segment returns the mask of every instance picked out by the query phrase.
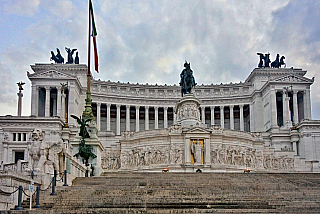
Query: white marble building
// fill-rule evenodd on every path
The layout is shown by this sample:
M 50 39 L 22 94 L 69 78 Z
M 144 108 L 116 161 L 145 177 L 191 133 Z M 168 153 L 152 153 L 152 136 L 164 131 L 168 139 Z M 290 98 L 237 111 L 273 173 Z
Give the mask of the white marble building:
M 320 121 L 312 120 L 311 113 L 310 87 L 315 80 L 305 76 L 307 71 L 301 69 L 285 68 L 255 68 L 244 82 L 225 84 L 197 85 L 193 92 L 194 98 L 199 101 L 197 117 L 191 125 L 181 125 L 181 117 L 177 104 L 181 100 L 180 85 L 161 85 L 135 84 L 105 81 L 91 79 L 92 105 L 98 131 L 98 137 L 104 149 L 101 154 L 101 164 L 104 171 L 112 170 L 127 171 L 160 171 L 167 166 L 172 171 L 193 171 L 197 169 L 208 171 L 242 171 L 247 168 L 258 171 L 319 171 L 320 147 Z M 28 76 L 32 84 L 32 98 L 30 122 L 36 125 L 38 121 L 55 121 L 57 127 L 48 130 L 49 134 L 56 131 L 57 137 L 56 141 L 61 140 L 67 145 L 76 146 L 77 123 L 70 115 L 81 115 L 84 109 L 86 92 L 86 65 L 54 64 L 36 64 L 31 66 L 33 71 Z M 24 160 L 28 160 L 27 150 L 23 144 L 32 130 L 26 130 L 21 124 L 16 122 L 17 117 L 0 117 L 1 128 L 0 137 L 2 142 L 1 157 L 5 164 L 14 162 L 23 150 Z M 69 85 L 62 93 L 61 83 Z M 21 142 L 19 149 L 15 149 L 16 141 Z M 195 71 L 194 75 L 200 83 L 201 79 Z M 63 128 L 65 121 L 68 121 L 69 128 Z M 12 121 L 4 125 L 3 120 Z M 12 140 L 6 141 L 6 136 Z

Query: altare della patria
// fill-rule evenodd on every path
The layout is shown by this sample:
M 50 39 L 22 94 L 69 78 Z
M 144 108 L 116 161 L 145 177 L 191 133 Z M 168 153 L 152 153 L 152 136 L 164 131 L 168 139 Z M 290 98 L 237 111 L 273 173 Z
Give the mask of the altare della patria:
M 312 120 L 311 109 L 310 87 L 315 80 L 306 76 L 307 71 L 299 68 L 286 68 L 284 61 L 285 57 L 277 55 L 275 61 L 271 62 L 269 54 L 258 53 L 260 60 L 258 64 L 243 82 L 237 83 L 200 85 L 201 78 L 191 68 L 191 63 L 186 60 L 180 72 L 180 82 L 175 85 L 138 84 L 105 81 L 87 77 L 88 65 L 80 64 L 78 54 L 73 58 L 76 49 L 65 48 L 68 55 L 66 64 L 58 48 L 56 54 L 52 51 L 51 58 L 56 63 L 37 63 L 31 66 L 32 71 L 26 73 L 31 83 L 31 113 L 28 117 L 21 115 L 24 82 L 18 82 L 18 116 L 0 116 L 0 145 L 1 173 L 12 180 L 26 179 L 24 185 L 27 189 L 30 172 L 35 176 L 34 184 L 43 187 L 50 186 L 52 175 L 61 180 L 66 176 L 66 184 L 71 184 L 76 177 L 96 177 L 108 173 L 194 173 L 198 172 L 215 174 L 222 173 L 315 173 L 320 171 L 319 163 L 320 157 L 320 121 Z M 6 198 L 2 196 L 1 208 L 4 209 L 15 202 L 5 202 Z M 9 193 L 13 186 L 3 184 Z

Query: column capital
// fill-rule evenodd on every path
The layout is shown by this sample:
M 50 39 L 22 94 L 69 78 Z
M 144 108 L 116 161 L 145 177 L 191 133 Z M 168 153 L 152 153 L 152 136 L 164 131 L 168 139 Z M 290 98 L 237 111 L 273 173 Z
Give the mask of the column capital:
M 164 110 L 167 111 L 168 109 L 167 105 L 166 107 L 165 105 Z
M 98 102 L 95 104 L 100 107 L 102 105 L 100 104 L 102 103 Z
M 140 109 L 140 107 L 141 106 L 137 105 L 136 104 L 135 109 Z
M 59 91 L 61 91 L 62 87 L 60 86 L 56 86 L 56 89 Z
M 116 107 L 119 108 L 122 106 L 120 104 L 116 104 Z
M 154 106 L 154 109 L 157 110 L 158 110 L 159 107 L 158 106 Z
M 293 94 L 296 94 L 300 91 L 297 90 L 293 90 Z
M 214 110 L 215 106 L 210 106 L 210 109 L 213 110 Z
M 46 89 L 44 90 L 50 90 L 50 88 L 52 87 L 48 86 L 43 87 Z
M 129 109 L 130 107 L 130 105 L 126 105 L 126 108 Z
M 220 109 L 224 109 L 224 106 L 220 106 Z
M 228 107 L 233 109 L 234 107 L 234 105 L 231 105 Z
M 112 104 L 108 103 L 105 105 L 109 108 L 112 106 L 110 105 Z
M 206 108 L 203 106 L 200 107 L 202 111 L 203 110 Z
M 239 107 L 242 108 L 244 107 L 244 104 L 240 104 Z
M 149 110 L 149 106 L 145 106 L 145 109 L 148 110 Z

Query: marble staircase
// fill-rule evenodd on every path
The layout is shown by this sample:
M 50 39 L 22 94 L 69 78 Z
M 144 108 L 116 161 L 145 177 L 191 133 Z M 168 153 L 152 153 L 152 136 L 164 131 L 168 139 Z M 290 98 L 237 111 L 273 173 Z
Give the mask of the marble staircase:
M 50 196 L 50 190 L 41 194 L 40 203 L 43 208 L 30 211 L 23 211 L 29 213 L 93 213 L 97 214 L 108 213 L 320 213 L 320 174 L 304 173 L 289 173 L 283 174 L 261 173 L 176 173 L 167 172 L 163 173 L 104 173 L 101 177 L 83 178 L 76 178 L 71 187 L 57 187 L 57 196 Z M 17 211 L 8 211 L 8 213 L 22 213 Z

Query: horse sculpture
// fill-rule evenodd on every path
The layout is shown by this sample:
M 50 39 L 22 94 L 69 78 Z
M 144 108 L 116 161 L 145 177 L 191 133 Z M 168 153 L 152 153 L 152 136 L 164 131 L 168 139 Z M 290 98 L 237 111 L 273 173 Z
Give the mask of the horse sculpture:
M 52 61 L 52 60 L 56 62 L 54 63 L 64 63 L 64 59 L 61 54 L 59 49 L 57 47 L 57 54 L 56 56 L 52 50 L 51 52 L 51 56 L 50 61 Z
M 274 68 L 281 68 L 281 65 L 285 65 L 284 67 L 286 67 L 286 65 L 284 62 L 285 57 L 283 55 L 280 59 L 279 61 L 279 54 L 277 54 L 276 59 L 276 60 L 271 63 L 271 67 Z
M 185 94 L 191 93 L 191 89 L 196 85 L 195 80 L 193 76 L 193 72 L 190 67 L 190 63 L 187 63 L 187 60 L 184 65 L 185 69 L 181 72 L 180 77 L 180 83 L 179 83 L 181 87 L 181 94 L 182 98 L 184 93 Z

